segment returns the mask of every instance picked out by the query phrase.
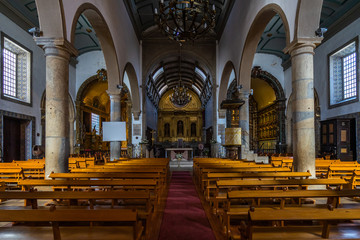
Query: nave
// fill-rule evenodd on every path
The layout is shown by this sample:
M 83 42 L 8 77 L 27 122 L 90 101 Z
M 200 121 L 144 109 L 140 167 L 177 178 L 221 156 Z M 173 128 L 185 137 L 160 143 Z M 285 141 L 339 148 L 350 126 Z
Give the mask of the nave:
M 44 179 L 44 164 L 42 159 L 0 164 L 1 187 L 0 196 L 0 239 L 157 239 L 161 240 L 170 239 L 292 239 L 357 239 L 360 234 L 360 206 L 358 202 L 360 191 L 357 187 L 358 165 L 331 160 L 317 159 L 317 178 L 311 178 L 310 172 L 293 172 L 291 157 L 274 157 L 270 164 L 256 163 L 251 161 L 210 158 L 194 158 L 194 168 L 169 168 L 169 159 L 160 158 L 126 159 L 104 163 L 91 163 L 92 158 L 73 157 L 69 165 L 69 173 L 51 173 L 48 179 Z M 323 172 L 326 164 L 328 171 Z M 82 166 L 82 162 L 89 163 Z

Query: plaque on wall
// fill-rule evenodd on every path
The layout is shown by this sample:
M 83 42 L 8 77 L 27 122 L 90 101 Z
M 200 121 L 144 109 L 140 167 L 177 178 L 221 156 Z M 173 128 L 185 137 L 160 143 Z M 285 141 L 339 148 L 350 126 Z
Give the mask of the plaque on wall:
M 136 136 L 141 136 L 141 124 L 133 124 L 133 135 Z

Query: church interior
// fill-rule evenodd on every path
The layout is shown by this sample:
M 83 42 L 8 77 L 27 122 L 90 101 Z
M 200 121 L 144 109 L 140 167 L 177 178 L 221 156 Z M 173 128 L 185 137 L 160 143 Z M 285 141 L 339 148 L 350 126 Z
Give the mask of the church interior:
M 360 2 L 356 0 L 68 0 L 0 0 L 1 87 L 0 106 L 0 239 L 88 239 L 180 240 L 297 239 L 360 239 L 360 163 L 359 41 L 360 33 Z

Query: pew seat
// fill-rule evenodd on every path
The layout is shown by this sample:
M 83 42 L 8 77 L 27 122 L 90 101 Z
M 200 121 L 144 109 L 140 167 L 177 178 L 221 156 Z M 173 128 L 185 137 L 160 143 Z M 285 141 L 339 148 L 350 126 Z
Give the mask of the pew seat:
M 133 227 L 133 239 L 136 240 L 141 239 L 143 230 L 143 228 L 140 221 L 138 221 L 138 216 L 136 210 L 128 209 L 96 209 L 98 210 L 90 209 L 59 209 L 51 208 L 50 210 L 46 209 L 28 209 L 24 210 L 4 209 L 0 209 L 0 222 L 50 222 L 52 226 L 54 240 L 61 240 L 60 228 L 59 227 L 59 222 L 119 222 L 123 224 L 131 224 Z

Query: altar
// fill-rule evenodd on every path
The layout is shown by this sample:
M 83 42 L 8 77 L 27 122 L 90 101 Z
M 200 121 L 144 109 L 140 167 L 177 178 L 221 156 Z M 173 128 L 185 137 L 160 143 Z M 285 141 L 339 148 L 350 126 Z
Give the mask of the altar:
M 170 166 L 185 167 L 189 167 L 193 165 L 193 149 L 191 148 L 166 148 L 165 151 L 165 157 L 169 157 L 170 159 Z M 181 160 L 177 158 L 176 154 L 181 154 L 182 156 Z

